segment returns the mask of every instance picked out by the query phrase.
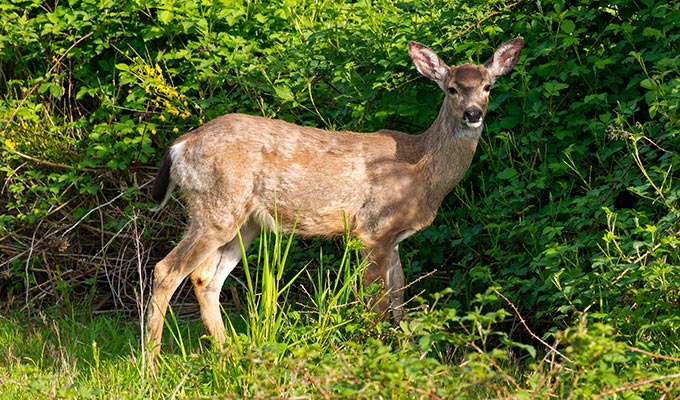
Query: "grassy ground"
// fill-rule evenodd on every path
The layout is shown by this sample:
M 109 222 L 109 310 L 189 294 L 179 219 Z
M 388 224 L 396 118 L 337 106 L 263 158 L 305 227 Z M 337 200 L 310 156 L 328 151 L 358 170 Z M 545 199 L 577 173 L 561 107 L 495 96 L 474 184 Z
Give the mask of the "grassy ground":
M 306 306 L 286 302 L 290 286 L 275 278 L 277 269 L 285 265 L 274 262 L 269 279 L 265 268 L 253 268 L 254 293 L 278 293 L 272 297 L 252 295 L 242 316 L 233 315 L 226 321 L 231 334 L 223 352 L 214 351 L 199 320 L 169 312 L 157 374 L 151 371 L 140 348 L 141 324 L 137 316 L 120 314 L 92 315 L 86 303 L 69 309 L 57 306 L 44 312 L 10 311 L 0 318 L 0 397 L 16 399 L 55 398 L 297 398 L 421 399 L 484 398 L 542 399 L 551 398 L 669 398 L 680 394 L 678 359 L 638 349 L 619 341 L 610 326 L 584 323 L 554 335 L 548 342 L 536 336 L 504 295 L 495 288 L 476 298 L 474 309 L 460 315 L 452 308 L 436 306 L 450 291 L 437 294 L 397 326 L 379 321 L 363 305 L 360 281 L 361 263 L 353 264 L 347 258 L 347 275 L 333 280 L 322 272 L 315 277 L 301 278 L 313 294 Z M 526 343 L 513 342 L 505 330 L 509 319 L 514 319 L 528 334 Z M 666 363 L 668 370 L 658 368 Z
M 348 398 L 677 399 L 680 395 L 680 190 L 677 167 L 680 162 L 680 52 L 679 3 L 662 0 L 594 2 L 590 1 L 298 0 L 182 2 L 124 0 L 67 2 L 4 2 L 0 24 L 0 276 L 0 398 Z M 238 267 L 239 288 L 240 312 L 229 304 L 231 338 L 224 352 L 214 352 L 194 314 L 169 315 L 158 375 L 149 375 L 140 346 L 142 313 L 152 267 L 176 243 L 186 224 L 180 206 L 149 214 L 149 184 L 165 148 L 178 136 L 219 115 L 237 111 L 326 128 L 371 131 L 384 128 L 420 133 L 433 121 L 443 95 L 433 83 L 418 77 L 407 54 L 407 41 L 416 40 L 432 47 L 449 63 L 484 62 L 498 44 L 518 35 L 526 40 L 516 71 L 495 83 L 477 155 L 467 176 L 447 199 L 433 225 L 402 243 L 402 259 L 412 293 L 425 293 L 398 327 L 379 322 L 365 309 L 358 260 L 342 249 L 321 253 L 301 241 L 294 244 L 286 262 L 274 259 L 268 272 L 256 254 L 249 265 L 260 278 L 248 282 Z M 296 278 L 300 266 L 315 263 Z

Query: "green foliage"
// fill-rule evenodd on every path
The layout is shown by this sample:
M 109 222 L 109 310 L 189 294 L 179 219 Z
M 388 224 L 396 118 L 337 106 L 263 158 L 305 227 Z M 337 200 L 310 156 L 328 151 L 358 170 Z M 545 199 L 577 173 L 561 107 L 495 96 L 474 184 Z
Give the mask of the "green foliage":
M 670 288 L 677 285 L 680 272 L 676 249 L 678 237 L 677 187 L 674 166 L 678 159 L 678 40 L 680 32 L 671 21 L 678 12 L 678 6 L 663 1 L 635 4 L 620 2 L 603 4 L 586 2 L 527 5 L 511 19 L 496 20 L 497 29 L 523 35 L 527 46 L 513 76 L 497 82 L 486 133 L 480 146 L 479 157 L 463 185 L 457 188 L 439 220 L 443 223 L 412 239 L 413 249 L 409 256 L 419 264 L 449 262 L 444 268 L 458 294 L 451 301 L 467 310 L 474 294 L 493 284 L 500 287 L 524 312 L 532 313 L 533 325 L 547 332 L 569 326 L 581 314 L 613 325 L 632 342 L 657 338 L 645 344 L 674 352 L 678 323 L 673 311 L 678 307 L 677 292 Z M 493 116 L 494 111 L 503 109 L 503 116 Z
M 380 398 L 412 399 L 453 398 L 469 399 L 492 398 L 540 399 L 547 398 L 656 398 L 661 393 L 671 395 L 678 393 L 677 381 L 680 371 L 676 361 L 662 372 L 655 369 L 668 358 L 627 345 L 615 339 L 612 327 L 584 321 L 560 334 L 552 344 L 543 342 L 548 353 L 542 356 L 531 346 L 509 340 L 504 332 L 496 329 L 509 314 L 496 308 L 501 297 L 494 288 L 476 298 L 474 311 L 460 315 L 452 308 L 426 307 L 414 314 L 397 329 L 371 323 L 366 313 L 343 314 L 345 326 L 359 326 L 364 335 L 328 336 L 322 341 L 318 335 L 306 335 L 292 343 L 285 338 L 303 327 L 284 319 L 280 336 L 260 345 L 252 341 L 250 332 L 235 332 L 223 352 L 215 352 L 188 336 L 177 343 L 176 352 L 164 351 L 157 375 L 150 375 L 136 349 L 138 328 L 125 319 L 74 314 L 69 317 L 28 321 L 20 315 L 0 319 L 0 395 L 19 399 L 39 397 L 79 398 L 198 397 L 261 398 L 307 396 L 369 399 Z M 115 341 L 102 339 L 102 332 L 116 331 Z M 309 329 L 319 328 L 322 320 L 308 322 Z M 177 326 L 185 335 L 196 326 Z M 347 309 L 335 308 L 330 314 L 344 313 Z M 435 294 L 435 303 L 447 294 Z
M 146 188 L 162 152 L 174 138 L 225 112 L 246 112 L 332 129 L 423 131 L 436 115 L 442 96 L 434 84 L 418 78 L 405 51 L 408 39 L 428 44 L 450 63 L 484 62 L 499 42 L 521 34 L 526 45 L 515 71 L 496 82 L 477 156 L 467 177 L 446 201 L 434 225 L 401 245 L 409 283 L 436 268 L 438 273 L 415 282 L 410 293 L 432 292 L 399 328 L 373 322 L 361 304 L 355 249 L 319 252 L 293 237 L 283 265 L 309 265 L 295 285 L 252 299 L 249 328 L 261 327 L 261 340 L 252 341 L 236 323 L 232 359 L 202 348 L 193 326 L 185 327 L 178 316 L 176 335 L 187 341 L 170 347 L 184 355 L 169 357 L 164 377 L 156 388 L 144 376 L 139 361 L 106 356 L 126 351 L 50 340 L 49 335 L 71 339 L 73 320 L 12 332 L 0 364 L 16 368 L 0 370 L 2 382 L 18 382 L 34 396 L 101 397 L 101 392 L 140 398 L 152 392 L 200 397 L 224 392 L 261 397 L 280 394 L 378 398 L 675 398 L 678 392 L 680 278 L 678 206 L 680 67 L 680 4 L 662 0 L 590 2 L 431 1 L 293 1 L 149 2 L 88 1 L 55 3 L 28 1 L 0 4 L 0 178 L 0 300 L 30 310 L 56 304 L 69 308 L 86 300 L 106 309 L 135 310 L 146 289 L 146 266 L 166 254 L 184 226 L 179 210 L 148 216 Z M 281 259 L 273 251 L 264 257 L 275 282 L 289 282 L 301 268 L 278 269 Z M 34 349 L 41 340 L 48 341 L 46 363 Z M 132 381 L 140 382 L 124 394 L 112 388 Z M 91 331 L 113 330 L 94 323 Z

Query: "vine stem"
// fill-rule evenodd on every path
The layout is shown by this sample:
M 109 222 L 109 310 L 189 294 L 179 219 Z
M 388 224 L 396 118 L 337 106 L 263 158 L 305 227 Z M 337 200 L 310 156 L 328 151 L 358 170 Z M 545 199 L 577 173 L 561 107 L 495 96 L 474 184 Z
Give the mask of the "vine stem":
M 496 289 L 494 289 L 494 293 L 495 293 L 508 303 L 515 313 L 524 327 L 531 336 L 542 344 L 547 347 L 552 351 L 559 355 L 568 362 L 573 362 L 567 356 L 561 353 L 558 349 L 546 342 L 535 334 L 528 326 L 526 322 L 515 305 L 505 296 Z

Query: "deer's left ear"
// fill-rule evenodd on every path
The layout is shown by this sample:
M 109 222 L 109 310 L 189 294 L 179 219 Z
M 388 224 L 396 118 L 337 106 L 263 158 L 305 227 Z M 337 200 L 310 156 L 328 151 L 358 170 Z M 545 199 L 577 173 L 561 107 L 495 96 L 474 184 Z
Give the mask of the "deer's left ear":
M 483 65 L 494 79 L 499 76 L 507 74 L 513 69 L 517 62 L 523 45 L 523 37 L 518 37 L 500 45 L 489 60 Z
M 438 56 L 435 52 L 426 46 L 416 42 L 411 41 L 408 45 L 409 47 L 409 53 L 417 70 L 424 76 L 435 81 L 443 89 L 445 85 L 445 81 L 448 75 L 449 68 Z

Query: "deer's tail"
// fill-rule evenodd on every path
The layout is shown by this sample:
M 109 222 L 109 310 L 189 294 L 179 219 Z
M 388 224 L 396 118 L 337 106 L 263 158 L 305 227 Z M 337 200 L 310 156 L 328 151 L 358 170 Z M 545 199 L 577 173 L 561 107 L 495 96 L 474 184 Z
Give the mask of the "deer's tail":
M 165 153 L 158 170 L 153 184 L 151 196 L 157 205 L 151 209 L 155 212 L 161 210 L 166 204 L 170 197 L 175 185 L 171 175 L 172 159 L 169 148 Z

